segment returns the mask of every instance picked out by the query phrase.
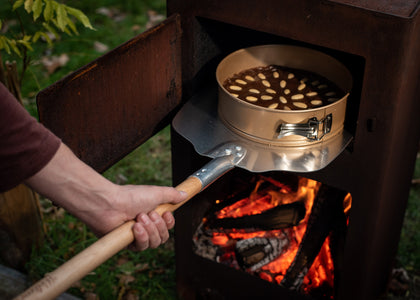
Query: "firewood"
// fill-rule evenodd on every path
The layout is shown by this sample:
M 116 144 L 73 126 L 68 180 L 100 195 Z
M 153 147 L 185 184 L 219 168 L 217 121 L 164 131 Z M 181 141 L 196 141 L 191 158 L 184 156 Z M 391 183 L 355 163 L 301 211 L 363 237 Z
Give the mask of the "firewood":
M 299 201 L 293 203 L 277 206 L 275 207 L 255 215 L 251 215 L 235 218 L 229 217 L 220 219 L 216 218 L 212 218 L 208 220 L 206 227 L 213 229 L 217 228 L 230 229 L 234 228 L 239 229 L 254 228 L 252 229 L 269 230 L 280 229 L 295 226 L 304 218 L 306 211 L 303 202 Z
M 263 238 L 257 237 L 238 241 L 235 246 L 235 252 L 238 263 L 242 268 L 248 270 L 252 272 L 258 269 L 274 260 L 283 253 L 284 250 L 288 248 L 289 240 L 284 232 L 280 237 L 272 238 Z
M 321 185 L 321 186 L 314 201 L 313 207 L 309 218 L 307 228 L 303 238 L 299 246 L 298 252 L 286 273 L 281 283 L 281 285 L 290 289 L 295 290 L 299 289 L 307 272 L 318 254 L 325 240 L 333 228 L 337 212 L 342 211 L 343 209 L 343 201 L 347 193 L 326 185 Z

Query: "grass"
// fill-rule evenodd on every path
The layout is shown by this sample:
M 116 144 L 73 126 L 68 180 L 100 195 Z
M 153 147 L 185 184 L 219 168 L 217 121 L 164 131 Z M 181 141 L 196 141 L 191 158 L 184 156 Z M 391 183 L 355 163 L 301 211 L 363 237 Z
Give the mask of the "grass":
M 149 140 L 138 149 L 128 155 L 121 161 L 116 164 L 104 173 L 105 176 L 114 182 L 123 183 L 138 183 L 156 185 L 172 185 L 171 166 L 171 158 L 169 154 L 170 150 L 170 128 L 168 126 L 153 138 Z
M 68 37 L 64 36 L 51 50 L 44 46 L 35 49 L 33 62 L 25 78 L 22 92 L 26 106 L 32 114 L 36 116 L 35 96 L 37 92 L 101 55 L 92 47 L 95 40 L 107 45 L 111 49 L 128 40 L 145 29 L 148 20 L 147 11 L 151 9 L 165 15 L 165 1 L 161 0 L 126 1 L 110 0 L 84 1 L 74 0 L 68 3 L 87 13 L 96 31 L 79 28 L 80 35 Z M 102 299 L 158 299 L 176 299 L 173 241 L 173 237 L 168 243 L 157 249 L 150 249 L 140 253 L 136 253 L 124 250 L 99 267 L 81 281 L 76 283 L 69 292 L 79 297 L 86 298 L 97 296 Z M 42 199 L 42 207 L 47 235 L 41 248 L 34 251 L 27 268 L 31 277 L 36 280 L 60 265 L 95 241 L 96 237 L 79 221 L 62 210 L 52 206 L 48 200 Z M 168 127 L 104 173 L 106 177 L 115 182 L 123 184 L 144 184 L 171 185 L 170 142 L 169 129 Z M 420 245 L 419 226 L 420 184 L 412 187 L 397 257 L 398 265 L 417 275 L 420 269 Z M 47 74 L 39 59 L 43 55 L 59 55 L 66 52 L 70 58 L 69 63 L 53 74 Z M 114 19 L 95 12 L 100 7 L 115 8 Z M 415 178 L 420 178 L 420 158 L 416 165 Z M 0 15 L 4 14 L 5 6 L 0 8 Z
M 176 299 L 173 239 L 173 233 L 170 240 L 164 245 L 156 249 L 149 249 L 140 253 L 124 250 L 113 257 L 74 285 L 69 291 L 73 295 L 83 298 L 97 296 L 101 299 L 125 299 L 131 295 L 139 299 Z M 33 280 L 38 280 L 45 274 L 56 268 L 97 240 L 95 236 L 78 220 L 61 209 L 52 206 L 48 200 L 42 198 L 41 202 L 44 213 L 44 222 L 47 234 L 44 243 L 40 249 L 34 250 L 30 261 L 27 265 L 28 272 Z M 169 126 L 155 136 L 104 173 L 104 176 L 115 182 L 130 184 L 134 183 L 164 185 L 171 185 L 171 175 Z
M 398 257 L 397 257 L 399 264 L 408 270 L 416 273 L 420 276 L 420 220 L 420 210 L 418 209 L 420 205 L 420 183 L 414 184 L 410 191 L 410 194 L 401 235 L 398 252 Z M 420 153 L 417 159 L 413 178 L 420 179 Z
M 34 49 L 31 65 L 24 77 L 22 90 L 25 106 L 32 115 L 37 116 L 35 100 L 36 93 L 103 54 L 94 49 L 94 41 L 100 42 L 112 49 L 125 42 L 146 29 L 146 25 L 149 20 L 147 12 L 152 10 L 165 15 L 166 2 L 161 0 L 126 1 L 110 0 L 88 1 L 74 0 L 68 3 L 87 14 L 96 30 L 92 31 L 78 26 L 79 35 L 69 36 L 63 35 L 53 48 L 48 48 L 46 44 Z M 93 272 L 74 285 L 68 292 L 81 298 L 120 299 L 176 299 L 173 240 L 172 236 L 170 241 L 157 249 L 149 249 L 140 253 L 124 250 L 100 266 Z M 41 202 L 46 232 L 45 241 L 39 249 L 34 249 L 31 258 L 26 267 L 31 278 L 35 281 L 43 277 L 47 273 L 53 270 L 98 239 L 78 220 L 63 210 L 52 206 L 49 200 L 41 198 Z M 104 176 L 115 182 L 123 184 L 136 184 L 171 185 L 171 164 L 169 126 L 106 172 Z M 43 55 L 58 56 L 64 52 L 71 58 L 67 64 L 52 74 L 48 74 L 40 59 Z M 112 18 L 96 12 L 99 7 L 111 8 Z M 0 16 L 6 16 L 9 8 L 5 5 L 0 8 Z M 14 59 L 3 53 L 4 61 Z
M 71 72 L 88 63 L 103 54 L 95 50 L 93 42 L 97 41 L 107 45 L 111 49 L 119 45 L 145 30 L 149 19 L 147 13 L 150 9 L 160 14 L 166 15 L 166 2 L 162 0 L 146 0 L 138 1 L 130 0 L 126 1 L 110 0 L 87 1 L 79 0 L 65 1 L 60 1 L 68 4 L 83 11 L 89 18 L 95 30 L 86 29 L 80 25 L 77 27 L 79 35 L 68 36 L 63 33 L 53 47 L 48 47 L 47 43 L 41 44 L 37 44 L 33 52 L 28 53 L 31 58 L 31 66 L 25 74 L 22 89 L 22 95 L 25 97 L 27 109 L 35 116 L 37 115 L 34 98 L 37 92 L 55 82 Z M 58 56 L 63 53 L 69 55 L 70 61 L 58 71 L 52 74 L 47 73 L 40 60 L 41 56 Z M 10 18 L 10 10 L 9 5 L 2 5 L 0 8 L 0 19 L 4 20 Z M 110 9 L 111 17 L 98 12 L 98 8 L 106 8 Z M 16 59 L 2 52 L 4 61 L 11 61 Z M 12 32 L 19 32 L 17 25 L 11 25 L 9 30 Z M 31 20 L 23 14 L 24 20 L 30 25 Z M 31 30 L 31 26 L 27 26 L 27 30 Z

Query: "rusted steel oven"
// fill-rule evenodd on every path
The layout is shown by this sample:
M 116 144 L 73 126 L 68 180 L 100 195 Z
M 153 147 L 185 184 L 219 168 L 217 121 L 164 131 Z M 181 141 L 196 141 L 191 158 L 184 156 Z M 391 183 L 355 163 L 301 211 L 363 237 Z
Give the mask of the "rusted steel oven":
M 258 175 L 276 182 L 291 182 L 291 188 L 298 177 L 316 181 L 333 189 L 331 198 L 351 194 L 351 209 L 338 246 L 339 263 L 335 268 L 333 292 L 327 296 L 336 299 L 376 299 L 385 291 L 396 252 L 420 135 L 420 124 L 418 116 L 420 109 L 420 1 L 311 1 L 307 0 L 257 1 L 183 1 L 169 0 L 168 5 L 168 20 L 75 72 L 39 94 L 38 101 L 41 121 L 55 132 L 84 160 L 102 172 L 171 121 L 179 108 L 192 99 L 217 99 L 216 68 L 222 59 L 236 50 L 253 46 L 275 44 L 299 46 L 322 52 L 336 59 L 348 69 L 353 79 L 352 87 L 345 112 L 344 129 L 351 141 L 339 155 L 323 169 L 310 172 L 264 172 Z M 218 180 L 194 199 L 176 211 L 176 248 L 177 288 L 181 299 L 246 299 L 263 297 L 267 299 L 313 299 L 315 295 L 301 293 L 200 256 L 194 250 L 195 234 L 202 221 L 213 208 L 216 199 L 228 197 L 238 182 L 252 182 L 257 175 L 238 168 Z M 197 153 L 189 141 L 173 130 L 172 139 L 174 185 L 182 181 L 210 159 Z M 330 214 L 320 213 L 320 219 L 328 219 Z

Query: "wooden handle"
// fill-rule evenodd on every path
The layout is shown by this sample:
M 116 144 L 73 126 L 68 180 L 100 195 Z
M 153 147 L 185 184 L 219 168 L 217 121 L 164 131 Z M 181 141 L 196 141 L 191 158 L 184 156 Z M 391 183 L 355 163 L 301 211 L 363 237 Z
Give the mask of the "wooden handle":
M 123 224 L 106 235 L 62 265 L 50 273 L 46 274 L 43 278 L 14 299 L 20 300 L 27 299 L 35 300 L 36 299 L 43 300 L 55 298 L 65 291 L 75 282 L 79 280 L 121 250 L 126 247 L 134 241 L 134 236 L 132 231 L 132 227 L 135 222 L 130 221 Z M 187 192 L 187 200 L 175 205 L 169 204 L 159 205 L 155 210 L 161 215 L 167 211 L 173 212 L 179 207 L 201 191 L 202 187 L 201 181 L 196 177 L 190 177 L 176 187 L 177 190 Z
M 179 191 L 183 191 L 187 193 L 187 197 L 184 201 L 174 205 L 175 204 L 162 204 L 158 206 L 155 210 L 157 212 L 161 215 L 165 212 L 168 211 L 172 212 L 174 211 L 185 203 L 189 200 L 194 196 L 200 192 L 202 188 L 202 184 L 200 180 L 196 177 L 191 176 L 177 186 L 175 188 Z

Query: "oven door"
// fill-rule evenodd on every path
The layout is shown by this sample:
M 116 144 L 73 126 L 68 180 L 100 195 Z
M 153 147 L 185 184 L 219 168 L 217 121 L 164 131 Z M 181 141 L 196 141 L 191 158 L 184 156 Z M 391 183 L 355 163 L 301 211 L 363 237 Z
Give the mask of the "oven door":
M 172 113 L 181 101 L 181 37 L 180 16 L 173 15 L 155 27 L 137 36 L 43 90 L 37 96 L 37 101 L 40 121 L 58 136 L 84 161 L 98 171 L 102 172 L 133 150 L 170 122 Z

